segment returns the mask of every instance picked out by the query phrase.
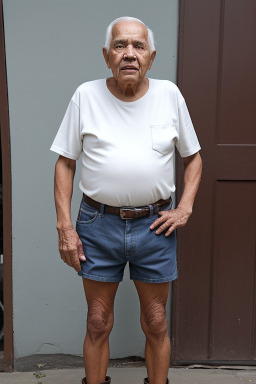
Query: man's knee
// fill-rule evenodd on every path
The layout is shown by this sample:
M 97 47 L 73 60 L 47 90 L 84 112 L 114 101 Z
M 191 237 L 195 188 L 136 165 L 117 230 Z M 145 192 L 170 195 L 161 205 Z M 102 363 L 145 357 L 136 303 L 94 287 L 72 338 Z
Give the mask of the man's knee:
M 112 308 L 110 309 L 106 308 L 103 301 L 99 299 L 95 299 L 90 302 L 88 306 L 87 323 L 87 330 L 90 338 L 92 342 L 94 342 L 101 338 L 108 337 L 112 329 L 113 325 L 113 312 Z
M 155 302 L 143 310 L 141 317 L 141 322 L 142 328 L 146 336 L 152 338 L 156 338 L 159 340 L 164 339 L 167 333 L 167 324 L 165 306 L 160 302 Z

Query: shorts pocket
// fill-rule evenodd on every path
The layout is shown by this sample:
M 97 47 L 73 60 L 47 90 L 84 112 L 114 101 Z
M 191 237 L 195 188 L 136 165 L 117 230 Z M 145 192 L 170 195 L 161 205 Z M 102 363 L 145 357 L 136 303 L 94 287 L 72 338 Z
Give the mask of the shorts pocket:
M 77 224 L 87 224 L 91 223 L 97 219 L 99 212 L 93 207 L 92 207 L 86 203 L 82 200 L 78 214 L 77 220 Z
M 167 153 L 172 151 L 175 143 L 175 140 L 178 136 L 177 129 L 176 131 L 176 126 L 171 123 L 167 123 L 165 124 L 150 124 L 151 128 L 152 140 L 152 148 L 156 151 L 162 154 L 167 154 Z

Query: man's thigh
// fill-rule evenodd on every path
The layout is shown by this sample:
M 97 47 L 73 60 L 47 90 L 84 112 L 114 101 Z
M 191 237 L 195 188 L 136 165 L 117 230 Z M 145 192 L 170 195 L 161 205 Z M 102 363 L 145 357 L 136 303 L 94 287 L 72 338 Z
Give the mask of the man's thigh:
M 119 282 L 106 282 L 96 281 L 84 278 L 82 277 L 84 290 L 88 306 L 88 308 L 96 302 L 104 308 L 108 312 L 112 312 L 114 303 L 115 296 L 118 288 Z
M 169 291 L 170 282 L 158 283 L 149 283 L 133 280 L 137 291 L 139 296 L 140 303 L 142 312 L 149 309 L 152 305 L 157 304 L 161 305 L 161 306 L 165 307 L 167 302 Z

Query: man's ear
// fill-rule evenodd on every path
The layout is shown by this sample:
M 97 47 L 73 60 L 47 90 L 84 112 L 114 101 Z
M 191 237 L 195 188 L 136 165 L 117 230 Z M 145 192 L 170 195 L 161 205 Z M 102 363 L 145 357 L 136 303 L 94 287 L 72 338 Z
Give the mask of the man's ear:
M 109 63 L 109 57 L 108 52 L 106 47 L 103 47 L 102 49 L 104 58 L 106 63 L 108 67 L 109 68 L 110 68 Z
M 150 63 L 148 69 L 149 70 L 150 70 L 156 55 L 156 50 L 154 50 L 154 52 L 153 50 L 151 54 Z

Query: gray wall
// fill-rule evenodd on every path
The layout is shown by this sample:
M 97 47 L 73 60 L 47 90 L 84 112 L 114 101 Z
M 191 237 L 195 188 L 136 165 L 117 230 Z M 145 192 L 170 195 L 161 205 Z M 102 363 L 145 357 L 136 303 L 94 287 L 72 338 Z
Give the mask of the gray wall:
M 76 87 L 85 81 L 110 76 L 103 59 L 101 51 L 106 27 L 114 18 L 126 15 L 140 18 L 155 31 L 157 56 L 149 75 L 154 78 L 176 80 L 178 12 L 178 0 L 168 0 L 158 1 L 148 0 L 123 2 L 119 0 L 3 0 L 6 46 L 12 157 L 13 221 L 13 293 L 14 315 L 14 345 L 16 358 L 37 353 L 64 353 L 82 355 L 82 346 L 86 323 L 86 307 L 81 278 L 77 276 L 75 271 L 65 265 L 58 255 L 55 211 L 53 197 L 53 181 L 54 165 L 58 156 L 48 150 L 62 119 L 68 103 Z M 112 358 L 144 354 L 144 337 L 139 324 L 139 303 L 134 286 L 125 273 L 125 280 L 120 284 L 115 305 L 115 323 L 110 342 Z M 76 177 L 72 205 L 73 219 L 75 219 L 81 195 Z

